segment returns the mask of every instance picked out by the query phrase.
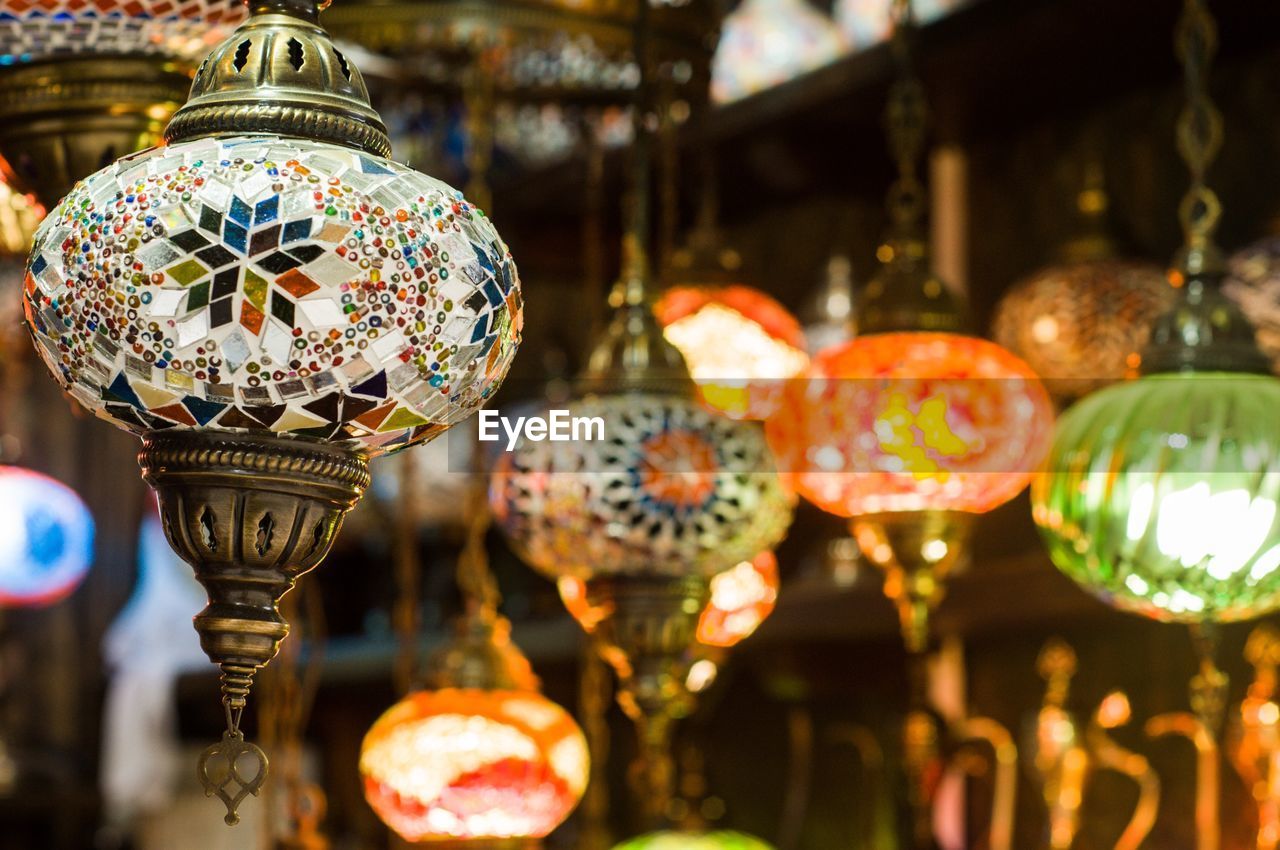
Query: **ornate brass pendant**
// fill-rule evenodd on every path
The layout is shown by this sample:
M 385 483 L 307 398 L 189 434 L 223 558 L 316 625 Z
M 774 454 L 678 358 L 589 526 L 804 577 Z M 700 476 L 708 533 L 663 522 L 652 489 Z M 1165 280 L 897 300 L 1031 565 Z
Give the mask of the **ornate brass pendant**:
M 158 493 L 163 526 L 170 544 L 192 567 L 208 595 L 208 605 L 194 620 L 204 651 L 221 669 L 222 696 L 229 724 L 224 739 L 204 752 L 199 773 L 209 795 L 217 794 L 228 807 L 227 823 L 237 823 L 236 807 L 247 795 L 255 793 L 267 776 L 267 759 L 260 749 L 244 741 L 238 725 L 256 672 L 274 657 L 289 628 L 277 605 L 299 576 L 316 567 L 329 551 L 346 512 L 354 506 L 370 482 L 369 466 L 362 455 L 326 443 L 219 431 L 178 430 L 151 433 L 144 440 L 139 459 L 144 478 Z M 247 754 L 260 762 L 261 770 L 250 780 L 236 769 L 236 760 Z M 210 764 L 224 759 L 231 765 L 224 771 L 211 771 Z M 233 780 L 240 790 L 227 791 Z

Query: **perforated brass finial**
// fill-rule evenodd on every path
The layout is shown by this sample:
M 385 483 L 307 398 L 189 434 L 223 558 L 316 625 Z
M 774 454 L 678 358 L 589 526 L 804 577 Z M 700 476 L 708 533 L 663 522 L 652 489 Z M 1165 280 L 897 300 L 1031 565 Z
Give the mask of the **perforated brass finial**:
M 253 0 L 251 17 L 209 55 L 197 72 L 188 102 L 175 114 L 164 135 L 170 144 L 210 136 L 270 134 L 320 140 L 389 158 L 391 150 L 385 124 L 372 106 L 361 74 L 336 47 L 328 33 L 317 23 L 319 11 L 327 5 L 311 0 Z

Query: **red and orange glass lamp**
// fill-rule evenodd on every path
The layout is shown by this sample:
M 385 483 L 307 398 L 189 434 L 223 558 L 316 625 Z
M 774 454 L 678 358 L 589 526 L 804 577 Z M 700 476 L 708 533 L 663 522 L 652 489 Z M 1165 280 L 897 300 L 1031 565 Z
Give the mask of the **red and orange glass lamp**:
M 529 662 L 510 639 L 510 622 L 497 613 L 498 592 L 483 549 L 489 518 L 482 491 L 471 502 L 468 538 L 459 563 L 459 581 L 468 604 L 454 638 L 430 659 L 426 689 L 415 690 L 382 715 L 367 732 L 361 749 L 360 766 L 366 798 L 379 817 L 405 841 L 441 848 L 476 850 L 521 850 L 533 846 L 567 818 L 585 793 L 590 764 L 586 741 L 577 723 L 565 710 L 542 695 Z
M 816 354 L 807 380 L 789 382 L 782 415 L 767 420 L 768 440 L 797 490 L 820 508 L 848 519 L 863 555 L 885 571 L 885 592 L 896 604 L 907 649 L 913 655 L 911 704 L 903 732 L 916 847 L 933 846 L 930 807 L 942 744 L 940 724 L 928 707 L 923 657 L 928 647 L 930 613 L 942 597 L 944 580 L 965 549 L 974 517 L 1009 501 L 1027 485 L 1049 447 L 1053 417 L 1049 396 L 1030 366 L 1003 348 L 967 334 L 960 304 L 931 272 L 921 225 L 926 197 L 916 169 L 924 144 L 925 104 L 922 86 L 912 71 L 907 46 L 912 19 L 909 0 L 895 1 L 895 49 L 900 60 L 899 77 L 891 90 L 888 114 L 889 140 L 900 174 L 889 195 L 891 234 L 880 250 L 881 270 L 868 284 L 859 304 L 859 337 Z
M 666 340 L 680 351 L 705 405 L 734 419 L 766 419 L 778 409 L 785 382 L 802 374 L 808 365 L 804 333 L 797 319 L 779 302 L 767 294 L 742 282 L 740 253 L 727 245 L 717 223 L 716 169 L 707 162 L 698 220 L 685 245 L 673 253 L 665 273 L 669 285 L 654 306 Z

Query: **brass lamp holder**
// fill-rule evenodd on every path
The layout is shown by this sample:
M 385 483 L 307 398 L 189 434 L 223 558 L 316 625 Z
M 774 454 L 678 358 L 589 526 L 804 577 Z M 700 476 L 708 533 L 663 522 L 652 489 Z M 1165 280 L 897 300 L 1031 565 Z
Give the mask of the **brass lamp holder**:
M 636 725 L 638 736 L 638 757 L 630 776 L 647 818 L 659 824 L 665 817 L 674 791 L 675 771 L 670 747 L 674 723 L 690 714 L 696 701 L 686 684 L 694 653 L 699 618 L 710 597 L 709 581 L 699 576 L 663 577 L 638 575 L 601 577 L 586 580 L 586 594 L 589 605 L 605 613 L 594 632 L 599 650 L 618 676 L 617 702 Z
M 346 512 L 353 507 L 371 480 L 367 462 L 360 454 L 319 442 L 216 431 L 185 430 L 153 432 L 144 439 L 139 461 L 144 478 L 158 494 L 162 524 L 170 545 L 192 568 L 208 595 L 208 605 L 194 620 L 203 650 L 221 670 L 221 692 L 228 725 L 222 741 L 209 747 L 199 759 L 199 774 L 207 795 L 219 797 L 227 807 L 226 823 L 238 823 L 237 806 L 250 794 L 256 795 L 265 780 L 269 761 L 261 749 L 246 741 L 239 725 L 256 673 L 275 656 L 289 629 L 278 604 L 300 576 L 317 566 L 329 551 Z M 243 769 L 246 758 L 258 765 L 252 775 Z
M 0 113 L 7 119 L 0 123 L 0 153 L 5 180 L 35 194 L 50 209 L 82 179 L 124 156 L 159 143 L 167 120 L 186 98 L 191 84 L 190 70 L 160 56 L 103 56 L 93 55 L 44 60 L 7 68 L 0 75 Z

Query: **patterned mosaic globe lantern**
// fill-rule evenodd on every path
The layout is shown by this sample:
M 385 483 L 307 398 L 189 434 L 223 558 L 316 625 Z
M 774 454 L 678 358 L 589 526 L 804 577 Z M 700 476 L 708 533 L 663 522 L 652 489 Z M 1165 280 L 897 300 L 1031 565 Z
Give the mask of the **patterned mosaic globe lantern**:
M 43 607 L 57 602 L 69 595 L 82 581 L 93 560 L 94 522 L 89 510 L 73 490 L 49 477 L 18 467 L 0 465 L 0 502 L 6 506 L 0 517 L 0 607 Z
M 369 483 L 368 458 L 433 438 L 483 405 L 505 375 L 520 338 L 521 302 L 515 267 L 486 216 L 450 187 L 389 160 L 386 135 L 359 75 L 316 22 L 318 10 L 310 0 L 281 0 L 255 7 L 253 16 L 202 64 L 189 101 L 168 124 L 167 144 L 121 160 L 84 181 L 46 218 L 37 234 L 25 285 L 25 311 L 39 352 L 66 390 L 88 410 L 143 437 L 140 459 L 145 479 L 158 491 L 166 534 L 206 587 L 211 603 L 195 620 L 205 651 L 222 669 L 229 736 L 201 761 L 208 788 L 226 801 L 233 822 L 235 802 L 261 785 L 210 775 L 212 757 L 261 752 L 243 741 L 237 725 L 255 672 L 272 658 L 288 630 L 276 603 L 301 575 L 321 562 L 348 511 Z
M 452 847 L 455 840 L 470 848 L 509 847 L 501 842 L 543 838 L 568 817 L 586 790 L 590 759 L 582 730 L 566 711 L 543 696 L 529 664 L 509 638 L 510 623 L 489 611 L 485 616 L 464 618 L 455 641 L 436 655 L 428 689 L 411 693 L 381 716 L 368 731 L 361 748 L 360 770 L 369 804 L 384 822 L 406 841 Z
M 649 834 L 628 840 L 616 846 L 613 850 L 772 850 L 772 846 L 759 839 L 740 832 L 720 830 L 709 832 L 664 831 Z
M 167 120 L 187 96 L 192 70 L 248 13 L 241 0 L 92 0 L 3 0 L 0 4 L 0 126 L 0 151 L 8 178 L 35 193 L 50 207 L 68 192 L 75 182 L 123 155 L 157 143 Z
M 643 215 L 633 210 L 622 276 L 610 297 L 615 312 L 590 358 L 583 385 L 587 393 L 568 405 L 572 416 L 602 419 L 604 439 L 570 442 L 523 442 L 495 468 L 490 493 L 495 519 L 521 558 L 551 579 L 575 578 L 585 584 L 587 605 L 604 612 L 594 630 L 602 652 L 620 677 L 619 701 L 639 727 L 642 768 L 634 774 L 641 803 L 650 819 L 660 821 L 670 798 L 673 774 L 669 744 L 672 723 L 690 711 L 693 699 L 686 687 L 701 613 L 708 602 L 712 577 L 777 544 L 791 521 L 792 500 L 779 481 L 759 426 L 726 419 L 701 406 L 680 354 L 664 339 L 648 295 L 649 271 L 643 248 Z
M 1113 382 L 1136 375 L 1152 323 L 1173 304 L 1175 293 L 1161 269 L 1154 264 L 1119 258 L 1105 228 L 1106 194 L 1096 173 L 1092 173 L 1077 198 L 1077 210 L 1084 223 L 1079 235 L 1064 245 L 1059 263 L 1042 269 L 1014 284 L 997 305 L 992 335 L 1001 344 L 1021 357 L 1040 375 L 1055 398 L 1066 403 Z

